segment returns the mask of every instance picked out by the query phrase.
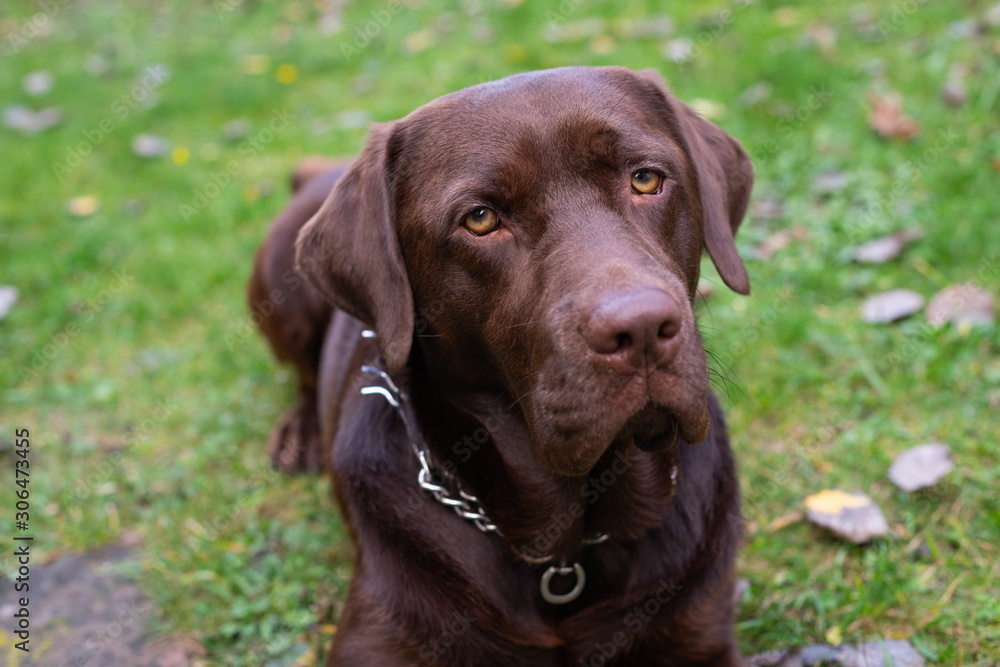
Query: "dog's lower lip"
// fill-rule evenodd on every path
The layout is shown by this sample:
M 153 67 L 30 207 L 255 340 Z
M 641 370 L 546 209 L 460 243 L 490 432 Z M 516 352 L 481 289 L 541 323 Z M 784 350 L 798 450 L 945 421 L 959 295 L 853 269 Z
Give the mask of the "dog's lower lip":
M 680 429 L 679 421 L 674 415 L 664 412 L 648 412 L 644 410 L 645 414 L 641 413 L 629 426 L 628 431 L 637 447 L 643 451 L 652 452 L 662 451 L 673 445 L 677 440 Z

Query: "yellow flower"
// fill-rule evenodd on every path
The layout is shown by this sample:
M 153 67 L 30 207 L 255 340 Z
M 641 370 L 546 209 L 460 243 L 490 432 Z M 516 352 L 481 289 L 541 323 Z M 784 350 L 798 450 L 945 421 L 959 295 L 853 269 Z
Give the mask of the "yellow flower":
M 295 66 L 288 64 L 283 64 L 277 69 L 276 78 L 281 84 L 288 85 L 296 81 L 298 77 L 298 71 Z

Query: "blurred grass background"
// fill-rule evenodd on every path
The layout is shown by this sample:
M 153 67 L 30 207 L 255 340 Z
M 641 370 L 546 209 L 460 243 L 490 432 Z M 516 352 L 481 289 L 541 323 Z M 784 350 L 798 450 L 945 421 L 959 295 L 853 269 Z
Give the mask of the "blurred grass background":
M 337 2 L 31 2 L 6 0 L 0 14 L 0 106 L 59 107 L 62 124 L 33 136 L 0 127 L 0 284 L 16 286 L 21 298 L 0 326 L 0 425 L 4 434 L 29 425 L 34 436 L 32 489 L 37 550 L 48 559 L 122 540 L 141 545 L 137 579 L 162 612 L 158 631 L 193 638 L 205 647 L 212 664 L 309 664 L 325 647 L 349 578 L 350 549 L 324 479 L 282 477 L 269 471 L 263 449 L 268 431 L 294 395 L 290 373 L 275 366 L 250 324 L 242 293 L 269 218 L 287 202 L 286 178 L 296 161 L 309 154 L 344 155 L 360 149 L 369 122 L 395 119 L 443 93 L 520 71 L 566 65 L 619 65 L 660 70 L 675 90 L 743 142 L 757 164 L 756 200 L 738 238 L 752 278 L 752 297 L 730 295 L 719 282 L 701 317 L 708 345 L 743 385 L 726 403 L 744 487 L 748 540 L 738 570 L 751 584 L 739 604 L 739 639 L 746 654 L 799 644 L 905 637 L 937 665 L 994 665 L 1000 657 L 1000 502 L 997 497 L 1000 390 L 1000 327 L 930 330 L 921 314 L 896 325 L 866 325 L 858 314 L 863 298 L 884 289 L 907 287 L 929 297 L 944 286 L 969 280 L 998 292 L 1000 29 L 995 5 L 978 1 L 671 3 L 636 1 L 343 3 Z M 845 545 L 794 519 L 806 494 L 834 486 L 870 492 L 890 519 L 891 536 L 866 547 Z M 895 453 L 930 440 L 949 444 L 957 469 L 931 490 L 905 495 L 884 478 Z M 896 90 L 922 131 L 910 142 L 880 139 L 867 124 L 871 96 Z M 852 264 L 851 246 L 914 225 L 925 236 L 887 265 Z M 137 157 L 130 143 L 144 132 L 167 139 L 165 156 Z M 22 79 L 40 69 L 55 77 L 50 91 L 31 97 Z M 787 244 L 764 260 L 759 247 L 785 229 Z M 239 170 L 227 180 L 221 175 L 232 160 Z

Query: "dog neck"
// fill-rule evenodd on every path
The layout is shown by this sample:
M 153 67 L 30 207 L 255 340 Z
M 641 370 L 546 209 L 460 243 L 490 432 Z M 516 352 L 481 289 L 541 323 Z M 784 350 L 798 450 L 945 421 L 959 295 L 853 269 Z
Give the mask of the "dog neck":
M 428 375 L 416 372 L 409 377 L 410 391 L 423 437 L 439 467 L 459 480 L 465 490 L 476 495 L 510 547 L 527 561 L 548 557 L 573 559 L 578 556 L 586 540 L 605 533 L 613 540 L 634 541 L 660 526 L 676 486 L 676 450 L 647 454 L 628 442 L 615 440 L 591 471 L 579 477 L 558 476 L 539 467 L 531 457 L 529 433 L 525 418 L 509 394 L 495 392 L 448 394 Z

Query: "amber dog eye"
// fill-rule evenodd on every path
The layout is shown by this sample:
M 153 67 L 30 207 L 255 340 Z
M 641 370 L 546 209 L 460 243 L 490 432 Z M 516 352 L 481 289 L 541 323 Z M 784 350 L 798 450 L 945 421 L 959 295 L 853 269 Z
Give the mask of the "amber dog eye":
M 662 181 L 662 177 L 658 174 L 654 172 L 646 170 L 635 171 L 631 176 L 631 184 L 634 191 L 640 194 L 653 194 L 658 190 Z
M 496 230 L 499 226 L 499 218 L 494 210 L 484 207 L 480 207 L 467 214 L 463 219 L 462 224 L 472 233 L 478 236 L 486 235 Z

